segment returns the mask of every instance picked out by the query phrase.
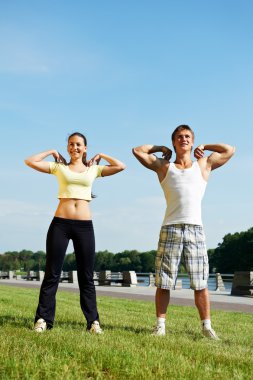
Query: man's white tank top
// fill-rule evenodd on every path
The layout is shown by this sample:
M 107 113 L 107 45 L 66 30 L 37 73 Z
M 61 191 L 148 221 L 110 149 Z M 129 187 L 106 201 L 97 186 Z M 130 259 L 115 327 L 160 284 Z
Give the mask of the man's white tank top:
M 178 169 L 174 163 L 170 163 L 167 173 L 161 184 L 166 200 L 167 206 L 164 219 L 162 225 L 181 224 L 189 224 L 202 225 L 201 208 L 201 202 L 204 195 L 207 182 L 203 178 L 198 162 L 196 160 L 189 169 Z

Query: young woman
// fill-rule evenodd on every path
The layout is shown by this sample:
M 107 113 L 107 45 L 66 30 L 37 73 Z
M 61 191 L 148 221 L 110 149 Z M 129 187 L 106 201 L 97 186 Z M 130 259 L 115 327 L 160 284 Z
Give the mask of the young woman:
M 96 303 L 96 294 L 93 277 L 95 254 L 95 243 L 93 227 L 89 205 L 92 198 L 91 186 L 96 177 L 113 175 L 125 169 L 125 165 L 118 160 L 102 153 L 95 155 L 91 160 L 87 161 L 87 140 L 81 133 L 75 132 L 69 136 L 67 149 L 70 157 L 69 163 L 55 150 L 49 150 L 29 157 L 24 161 L 30 167 L 41 172 L 56 175 L 59 185 L 59 203 L 47 234 L 46 251 L 46 263 L 45 276 L 40 291 L 39 302 L 36 313 L 34 328 L 35 332 L 42 332 L 53 327 L 56 303 L 55 298 L 59 282 L 66 250 L 70 239 L 72 239 L 76 258 L 81 308 L 87 322 L 87 330 L 96 334 L 101 334 L 102 330 L 99 323 L 99 316 Z M 50 155 L 54 156 L 55 162 L 43 161 Z M 101 159 L 107 161 L 108 165 L 98 165 Z

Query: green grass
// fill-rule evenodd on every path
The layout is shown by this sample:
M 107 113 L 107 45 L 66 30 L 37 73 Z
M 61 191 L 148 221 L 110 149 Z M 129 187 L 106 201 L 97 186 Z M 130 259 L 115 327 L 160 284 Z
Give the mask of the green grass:
M 79 298 L 77 294 L 63 291 L 58 292 L 55 328 L 42 334 L 36 334 L 31 330 L 38 299 L 38 289 L 17 288 L 0 285 L 0 380 L 19 379 L 44 379 L 76 379 L 195 379 L 252 379 L 253 367 L 253 319 L 251 314 L 213 311 L 212 320 L 217 332 L 221 337 L 222 341 L 211 341 L 202 337 L 196 309 L 191 307 L 170 306 L 167 327 L 167 335 L 163 337 L 151 337 L 150 332 L 154 323 L 154 306 L 152 302 L 126 300 L 107 297 L 98 297 L 98 304 L 104 336 L 92 336 L 85 331 L 85 322 L 79 306 Z

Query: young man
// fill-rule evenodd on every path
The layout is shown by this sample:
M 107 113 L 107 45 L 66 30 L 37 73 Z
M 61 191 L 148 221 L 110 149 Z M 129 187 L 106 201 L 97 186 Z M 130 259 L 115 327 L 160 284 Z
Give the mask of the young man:
M 210 305 L 207 281 L 209 273 L 208 259 L 201 217 L 201 203 L 210 172 L 225 164 L 234 154 L 235 148 L 226 144 L 201 144 L 194 151 L 194 155 L 197 161 L 192 161 L 191 157 L 194 141 L 194 133 L 188 125 L 179 125 L 172 134 L 172 142 L 176 155 L 175 162 L 170 162 L 172 150 L 165 146 L 145 145 L 133 148 L 133 153 L 143 166 L 156 172 L 165 196 L 167 207 L 160 233 L 155 265 L 156 271 L 156 305 L 157 325 L 152 335 L 165 335 L 165 321 L 167 309 L 170 299 L 170 289 L 174 289 L 181 257 L 183 257 L 186 269 L 190 278 L 190 286 L 194 290 L 195 302 L 200 316 L 202 327 L 202 332 L 204 336 L 215 340 L 219 339 L 211 326 L 210 315 Z M 162 158 L 158 158 L 153 153 L 162 152 Z M 204 151 L 213 152 L 208 156 L 204 158 Z

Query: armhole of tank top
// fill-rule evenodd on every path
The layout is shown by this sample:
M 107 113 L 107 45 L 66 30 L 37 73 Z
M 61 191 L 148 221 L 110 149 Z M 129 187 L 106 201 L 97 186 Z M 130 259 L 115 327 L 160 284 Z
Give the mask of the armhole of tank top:
M 166 174 L 164 178 L 160 183 L 161 187 L 162 186 L 164 182 L 168 175 L 169 171 L 171 167 L 172 166 L 170 165 L 174 163 L 169 163 L 169 164 Z
M 202 176 L 201 168 L 198 162 L 198 160 L 197 160 L 193 162 L 193 166 L 196 166 L 201 174 Z
M 195 162 L 198 166 L 199 171 L 203 180 L 205 183 L 206 185 L 208 181 L 206 180 L 205 179 L 203 176 L 200 165 L 199 166 L 198 160 L 194 162 L 195 165 Z

